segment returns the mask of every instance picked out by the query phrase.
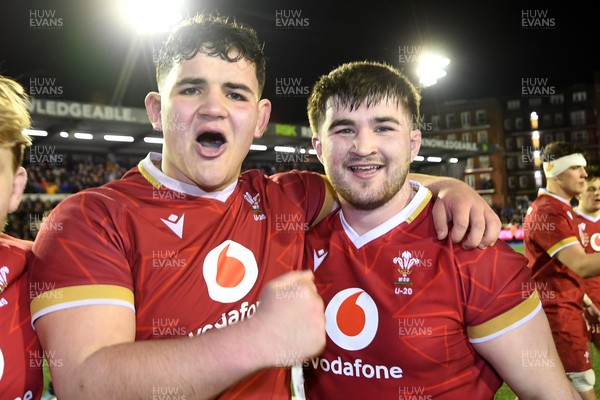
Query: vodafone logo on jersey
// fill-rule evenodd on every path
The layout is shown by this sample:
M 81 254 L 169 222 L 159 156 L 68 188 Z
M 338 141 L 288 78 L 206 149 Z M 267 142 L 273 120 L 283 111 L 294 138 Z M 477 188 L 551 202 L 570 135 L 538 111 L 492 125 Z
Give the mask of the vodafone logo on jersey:
M 330 301 L 325 311 L 326 321 L 326 330 L 329 337 L 335 344 L 344 349 L 353 351 L 362 349 L 369 345 L 375 337 L 378 327 L 378 311 L 375 303 L 371 296 L 361 288 L 348 288 L 337 293 Z
M 235 241 L 227 240 L 209 252 L 204 260 L 203 269 L 203 274 L 208 290 L 209 296 L 214 300 L 223 303 L 230 303 L 235 302 L 243 298 L 253 288 L 258 276 L 258 269 L 256 260 L 253 253 L 248 249 Z
M 597 252 L 600 252 L 600 234 L 598 233 L 594 233 L 590 238 L 590 245 L 593 250 Z

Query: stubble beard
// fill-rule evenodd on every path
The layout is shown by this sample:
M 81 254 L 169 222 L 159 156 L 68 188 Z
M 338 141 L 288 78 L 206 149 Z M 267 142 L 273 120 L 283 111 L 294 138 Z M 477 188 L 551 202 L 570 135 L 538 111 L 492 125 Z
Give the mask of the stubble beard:
M 373 210 L 382 206 L 391 200 L 401 189 L 408 175 L 408 167 L 404 167 L 400 166 L 392 170 L 389 175 L 389 179 L 385 181 L 383 185 L 374 185 L 372 181 L 366 181 L 359 183 L 358 188 L 353 182 L 353 187 L 345 183 L 343 178 L 345 167 L 342 170 L 334 168 L 331 172 L 326 174 L 330 177 L 330 182 L 340 198 L 344 199 L 349 204 L 356 209 L 365 210 Z M 386 169 L 390 166 L 386 164 Z

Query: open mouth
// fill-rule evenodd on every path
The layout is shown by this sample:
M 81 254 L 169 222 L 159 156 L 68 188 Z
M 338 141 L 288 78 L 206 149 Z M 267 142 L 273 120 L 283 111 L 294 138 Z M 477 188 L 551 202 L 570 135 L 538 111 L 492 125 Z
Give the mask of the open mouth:
M 222 145 L 226 143 L 226 139 L 225 139 L 224 135 L 218 132 L 205 132 L 197 136 L 196 141 L 204 147 L 208 149 L 219 149 Z

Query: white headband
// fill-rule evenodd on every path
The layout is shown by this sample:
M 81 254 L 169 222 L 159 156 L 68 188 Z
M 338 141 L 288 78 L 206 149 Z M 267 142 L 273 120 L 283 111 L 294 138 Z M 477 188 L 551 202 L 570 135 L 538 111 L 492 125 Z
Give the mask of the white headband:
M 557 159 L 549 162 L 544 162 L 543 165 L 544 172 L 546 177 L 549 178 L 555 177 L 559 175 L 567 169 L 573 166 L 585 166 L 587 165 L 585 157 L 579 153 L 575 153 Z

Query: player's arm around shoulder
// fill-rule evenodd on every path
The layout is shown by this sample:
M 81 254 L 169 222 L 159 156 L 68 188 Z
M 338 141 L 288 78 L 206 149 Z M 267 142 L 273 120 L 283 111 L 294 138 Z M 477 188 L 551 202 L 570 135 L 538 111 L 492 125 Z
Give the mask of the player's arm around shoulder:
M 498 238 L 501 228 L 500 218 L 481 196 L 466 183 L 454 178 L 410 173 L 408 178 L 425 186 L 432 192 L 434 199 L 433 215 L 437 237 L 441 240 L 449 235 L 454 243 L 462 242 L 464 249 L 483 248 L 493 245 Z M 449 222 L 452 222 L 452 227 L 449 232 Z
M 307 222 L 313 227 L 339 207 L 337 200 L 336 194 L 327 176 L 316 172 L 293 170 L 272 175 L 269 179 L 279 185 L 284 192 L 287 198 L 300 206 L 306 214 Z

